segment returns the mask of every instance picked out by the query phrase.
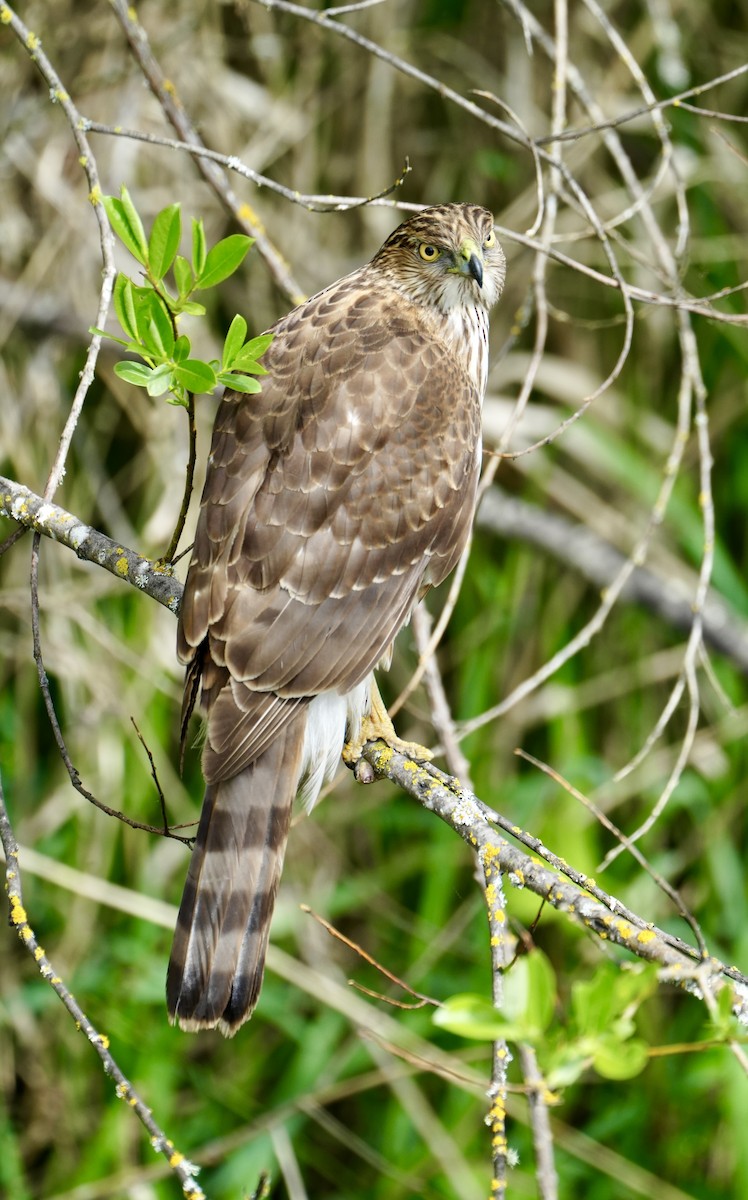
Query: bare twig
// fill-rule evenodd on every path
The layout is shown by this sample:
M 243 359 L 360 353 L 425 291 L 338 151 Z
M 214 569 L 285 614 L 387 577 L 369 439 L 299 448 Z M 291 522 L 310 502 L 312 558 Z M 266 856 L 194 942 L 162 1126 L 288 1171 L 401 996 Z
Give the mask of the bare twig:
M 89 198 L 98 222 L 102 260 L 102 283 L 94 326 L 100 329 L 105 326 L 111 299 L 116 270 L 114 259 L 114 239 L 102 200 L 102 194 L 96 161 L 85 132 L 83 119 L 52 64 L 42 49 L 39 37 L 24 24 L 5 0 L 0 0 L 0 20 L 11 28 L 48 85 L 52 99 L 64 112 L 79 154 L 79 162 L 85 174 L 89 188 Z M 60 441 L 56 457 L 48 478 L 44 494 L 45 499 L 51 499 L 64 473 L 67 456 L 83 405 L 94 378 L 95 368 L 102 341 L 101 335 L 97 334 L 91 338 L 85 361 Z
M 307 905 L 301 904 L 301 911 L 313 917 L 329 934 L 348 948 L 383 975 L 390 981 L 417 998 L 418 1003 L 413 1005 L 405 1005 L 400 1002 L 393 1002 L 390 998 L 374 993 L 363 987 L 355 981 L 349 980 L 350 984 L 369 995 L 372 995 L 389 1003 L 395 1003 L 397 1007 L 408 1008 L 419 1008 L 425 1005 L 438 1006 L 440 1002 L 434 998 L 423 994 L 417 991 L 375 959 L 359 944 L 350 939 Z
M 142 72 L 165 115 L 183 142 L 203 148 L 203 143 L 180 101 L 172 83 L 167 81 L 151 50 L 146 31 L 139 22 L 134 8 L 123 0 L 111 0 L 113 10 L 127 38 L 132 51 Z M 203 177 L 245 233 L 254 238 L 258 253 L 262 256 L 275 283 L 293 305 L 304 299 L 304 292 L 294 277 L 285 259 L 269 237 L 260 221 L 248 204 L 240 202 L 222 172 L 216 164 L 201 156 L 196 161 Z
M 24 909 L 19 864 L 19 850 L 8 815 L 0 778 L 0 834 L 5 856 L 5 874 L 11 924 L 25 948 L 34 960 L 42 978 L 51 986 L 71 1016 L 77 1027 L 86 1037 L 100 1058 L 106 1075 L 114 1081 L 116 1095 L 132 1109 L 147 1131 L 154 1151 L 163 1155 L 180 1184 L 184 1196 L 190 1200 L 205 1200 L 205 1194 L 195 1179 L 198 1169 L 179 1152 L 154 1119 L 151 1111 L 119 1067 L 109 1048 L 109 1037 L 98 1032 L 71 993 L 39 944 Z
M 163 559 L 165 564 L 173 566 L 182 533 L 184 529 L 192 493 L 196 463 L 197 447 L 197 435 L 195 417 L 195 398 L 193 392 L 187 392 L 187 400 L 188 437 L 189 441 L 188 461 L 185 472 L 185 484 L 181 506 L 175 527 L 168 547 Z
M 553 1135 L 547 1096 L 547 1087 L 538 1066 L 537 1056 L 533 1047 L 527 1044 L 521 1044 L 518 1048 L 519 1058 L 527 1091 L 536 1164 L 536 1177 L 541 1200 L 558 1200 L 558 1181 L 553 1152 Z
M 420 659 L 424 664 L 424 681 L 429 700 L 430 711 L 435 730 L 439 737 L 451 773 L 462 780 L 467 786 L 471 786 L 469 765 L 456 737 L 455 726 L 435 652 L 431 645 L 432 622 L 431 617 L 424 604 L 416 606 L 410 622 Z
M 189 154 L 196 159 L 215 164 L 246 178 L 258 187 L 264 188 L 309 211 L 323 213 L 340 212 L 370 205 L 380 202 L 402 186 L 405 179 L 412 169 L 407 157 L 400 175 L 374 195 L 363 197 L 308 194 L 286 187 L 275 180 L 256 171 L 235 156 L 222 153 L 209 148 L 200 143 L 170 138 L 141 130 L 108 125 L 88 118 L 83 118 L 85 131 L 118 138 L 125 138 Z

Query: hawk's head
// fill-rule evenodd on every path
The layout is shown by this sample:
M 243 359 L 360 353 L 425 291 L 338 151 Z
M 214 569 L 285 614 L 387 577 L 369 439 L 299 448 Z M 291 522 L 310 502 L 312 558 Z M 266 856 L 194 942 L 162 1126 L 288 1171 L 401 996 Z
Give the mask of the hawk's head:
M 477 303 L 487 310 L 497 301 L 503 288 L 505 273 L 505 257 L 494 232 L 492 215 L 486 209 L 470 204 L 446 204 L 425 209 L 401 225 L 391 234 L 373 260 L 372 265 L 385 273 L 389 281 L 405 291 L 416 301 L 435 305 L 445 314 L 457 308 L 473 308 Z

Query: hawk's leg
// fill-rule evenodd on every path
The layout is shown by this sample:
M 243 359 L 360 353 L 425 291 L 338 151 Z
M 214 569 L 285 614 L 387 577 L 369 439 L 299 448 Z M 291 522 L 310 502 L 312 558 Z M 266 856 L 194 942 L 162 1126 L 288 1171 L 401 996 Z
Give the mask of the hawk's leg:
M 361 760 L 363 747 L 367 742 L 382 739 L 393 749 L 418 761 L 427 761 L 433 759 L 433 753 L 421 745 L 403 740 L 398 737 L 381 696 L 375 679 L 372 676 L 371 689 L 371 705 L 369 714 L 362 719 L 357 737 L 347 742 L 343 749 L 342 756 L 345 764 L 354 769 Z M 363 773 L 360 782 L 369 782 Z

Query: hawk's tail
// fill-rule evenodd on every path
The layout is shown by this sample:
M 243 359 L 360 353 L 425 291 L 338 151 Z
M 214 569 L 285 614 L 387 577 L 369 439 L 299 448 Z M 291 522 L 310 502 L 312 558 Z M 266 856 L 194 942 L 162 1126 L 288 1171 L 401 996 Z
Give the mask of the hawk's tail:
M 270 925 L 285 852 L 292 807 L 298 785 L 306 720 L 305 712 L 292 719 L 255 761 L 233 778 L 208 784 L 196 841 L 181 902 L 167 977 L 167 1003 L 170 1020 L 188 1031 L 217 1027 L 225 1036 L 232 1036 L 253 1011 L 261 988 Z

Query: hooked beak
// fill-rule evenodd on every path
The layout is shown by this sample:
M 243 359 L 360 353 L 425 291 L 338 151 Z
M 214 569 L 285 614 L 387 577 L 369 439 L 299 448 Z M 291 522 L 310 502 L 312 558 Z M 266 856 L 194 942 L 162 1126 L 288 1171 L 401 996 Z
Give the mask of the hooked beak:
M 482 288 L 484 272 L 483 267 L 483 257 L 481 249 L 473 239 L 468 238 L 464 240 L 460 247 L 457 258 L 457 270 L 461 275 L 470 276 L 475 280 L 479 288 Z

